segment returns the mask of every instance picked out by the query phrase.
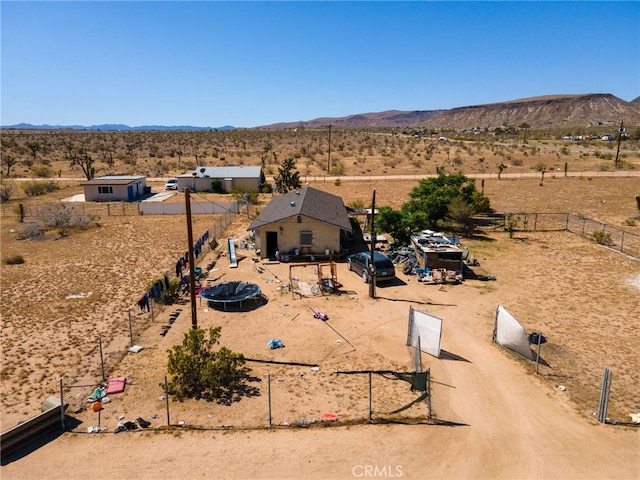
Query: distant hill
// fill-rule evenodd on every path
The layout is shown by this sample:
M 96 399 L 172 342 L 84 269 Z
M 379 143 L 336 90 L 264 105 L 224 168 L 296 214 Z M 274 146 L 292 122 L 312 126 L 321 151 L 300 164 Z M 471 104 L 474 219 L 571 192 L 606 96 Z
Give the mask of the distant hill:
M 519 126 L 525 122 L 533 128 L 585 127 L 591 125 L 613 125 L 624 121 L 626 125 L 640 125 L 640 97 L 629 103 L 610 94 L 567 94 L 565 95 L 549 95 L 474 106 L 461 107 L 447 110 L 405 111 L 388 111 L 376 113 L 368 113 L 336 118 L 320 118 L 308 121 L 281 123 L 260 127 L 269 129 L 298 128 L 315 128 L 328 126 L 362 128 L 371 127 L 394 128 L 408 127 L 468 129 L 477 127 L 489 129 L 505 125 Z
M 627 126 L 640 126 L 640 97 L 629 102 L 609 94 L 558 94 L 519 99 L 496 103 L 462 107 L 442 110 L 387 111 L 357 114 L 341 117 L 323 117 L 307 121 L 285 122 L 261 126 L 256 129 L 322 128 L 331 125 L 338 128 L 404 128 L 409 127 L 443 129 L 449 128 L 458 129 L 486 128 L 491 129 L 506 125 L 518 126 L 526 122 L 532 128 L 577 128 L 595 125 L 618 125 L 623 120 Z M 7 129 L 51 129 L 145 131 L 161 130 L 186 131 L 233 130 L 234 126 L 213 127 L 179 126 L 131 126 L 119 124 L 107 124 L 87 126 L 73 125 L 34 125 L 22 123 L 1 127 Z
M 403 111 L 391 110 L 386 112 L 358 114 L 345 117 L 328 117 L 320 118 L 309 121 L 303 121 L 283 123 L 279 123 L 266 126 L 260 128 L 280 129 L 289 128 L 316 128 L 325 127 L 329 125 L 336 127 L 379 127 L 383 128 L 394 127 L 400 127 L 423 124 L 446 110 L 414 111 Z
M 9 129 L 29 129 L 52 130 L 70 129 L 75 130 L 87 130 L 120 131 L 158 131 L 162 130 L 173 131 L 197 131 L 220 130 L 231 130 L 236 128 L 232 126 L 216 127 L 218 128 L 208 127 L 186 126 L 161 126 L 157 125 L 147 126 L 130 126 L 122 124 L 105 124 L 88 126 L 74 125 L 36 125 L 21 123 L 14 125 L 3 126 L 0 128 Z

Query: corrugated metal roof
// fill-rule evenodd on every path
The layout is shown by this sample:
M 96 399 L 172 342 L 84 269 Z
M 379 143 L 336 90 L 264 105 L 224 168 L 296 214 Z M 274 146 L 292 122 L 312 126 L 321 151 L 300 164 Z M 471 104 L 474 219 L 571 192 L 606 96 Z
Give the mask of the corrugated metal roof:
M 197 177 L 224 178 L 260 178 L 262 169 L 260 166 L 234 166 L 212 167 L 201 166 L 196 168 L 195 171 Z
M 347 211 L 341 197 L 318 190 L 311 187 L 306 187 L 299 190 L 289 192 L 280 196 L 274 197 L 247 229 L 252 230 L 299 215 L 338 227 L 348 231 L 352 230 Z

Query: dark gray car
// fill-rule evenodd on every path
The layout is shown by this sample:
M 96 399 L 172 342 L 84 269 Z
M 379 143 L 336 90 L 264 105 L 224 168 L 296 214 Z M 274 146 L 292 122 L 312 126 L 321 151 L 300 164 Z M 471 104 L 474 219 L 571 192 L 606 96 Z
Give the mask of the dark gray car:
M 348 269 L 360 275 L 363 279 L 365 283 L 369 283 L 370 279 L 370 274 L 371 256 L 370 252 L 366 251 L 350 255 L 347 258 L 347 263 Z M 395 279 L 395 268 L 391 260 L 385 255 L 379 252 L 374 252 L 374 262 L 376 283 L 383 281 L 389 281 Z

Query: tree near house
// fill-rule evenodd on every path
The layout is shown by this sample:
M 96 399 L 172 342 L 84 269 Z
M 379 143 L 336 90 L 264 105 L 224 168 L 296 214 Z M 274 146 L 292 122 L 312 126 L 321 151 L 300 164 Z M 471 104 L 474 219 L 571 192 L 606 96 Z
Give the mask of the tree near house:
M 168 353 L 167 369 L 172 378 L 168 385 L 168 392 L 180 401 L 189 398 L 212 400 L 217 400 L 224 403 L 230 403 L 238 393 L 239 388 L 248 372 L 244 357 L 241 353 L 236 353 L 223 346 L 215 351 L 215 347 L 219 342 L 221 327 L 210 327 L 207 331 L 199 328 L 191 329 L 184 335 L 182 344 L 174 346 Z
M 452 199 L 448 207 L 448 211 L 447 218 L 453 222 L 454 226 L 460 229 L 465 237 L 470 237 L 473 235 L 475 228 L 473 217 L 476 213 L 476 209 L 474 205 L 470 204 L 458 197 Z
M 398 243 L 408 243 L 411 233 L 425 229 L 436 229 L 446 220 L 455 220 L 463 225 L 463 230 L 471 232 L 469 225 L 472 216 L 478 213 L 490 211 L 490 202 L 488 198 L 476 189 L 475 180 L 468 178 L 461 173 L 447 175 L 442 174 L 434 178 L 423 179 L 410 193 L 410 200 L 402 205 L 399 211 L 386 207 L 380 208 L 376 223 L 380 230 L 391 234 Z
M 292 157 L 288 157 L 283 160 L 281 165 L 278 169 L 278 175 L 274 178 L 276 189 L 279 193 L 284 193 L 296 189 L 301 187 L 300 174 L 296 169 L 296 162 Z
M 68 148 L 67 154 L 70 160 L 72 168 L 78 165 L 82 170 L 87 180 L 90 180 L 95 177 L 95 173 L 94 160 L 89 154 L 86 145 L 78 149 L 74 148 Z

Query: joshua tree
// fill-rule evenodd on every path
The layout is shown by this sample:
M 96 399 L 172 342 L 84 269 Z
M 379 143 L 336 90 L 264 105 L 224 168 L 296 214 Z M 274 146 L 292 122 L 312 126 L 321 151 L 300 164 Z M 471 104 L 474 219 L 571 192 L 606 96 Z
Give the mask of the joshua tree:
M 71 166 L 80 166 L 87 180 L 91 180 L 95 175 L 94 159 L 89 155 L 86 147 L 83 147 L 78 150 L 74 149 L 69 149 L 69 154 L 71 162 Z
M 285 193 L 291 190 L 299 188 L 301 187 L 300 178 L 300 173 L 295 169 L 296 165 L 294 159 L 290 157 L 284 159 L 279 169 L 278 176 L 274 177 L 277 192 L 281 193 Z
M 498 164 L 498 180 L 502 179 L 501 178 L 501 175 L 503 171 L 507 168 L 507 164 L 506 166 L 502 161 L 499 166 Z
M 17 163 L 16 159 L 13 156 L 9 155 L 2 155 L 1 158 L 2 165 L 5 165 L 7 168 L 6 177 L 10 176 L 10 172 L 12 167 Z

